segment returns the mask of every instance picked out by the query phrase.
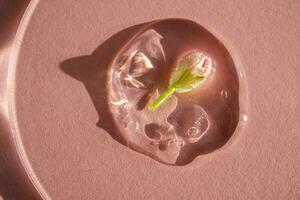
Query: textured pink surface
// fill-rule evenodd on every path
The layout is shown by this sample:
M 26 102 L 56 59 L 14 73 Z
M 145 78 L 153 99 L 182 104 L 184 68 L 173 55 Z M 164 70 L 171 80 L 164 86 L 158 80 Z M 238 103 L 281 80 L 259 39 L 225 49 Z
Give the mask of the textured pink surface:
M 145 0 L 133 1 L 73 1 L 69 0 L 63 1 L 40 1 L 29 23 L 20 48 L 19 58 L 16 65 L 15 96 L 16 119 L 26 154 L 36 176 L 49 196 L 54 199 L 298 199 L 300 195 L 299 155 L 300 105 L 299 74 L 299 12 L 300 6 L 298 1 L 270 1 L 264 3 L 260 1 L 170 1 L 151 1 Z M 155 19 L 168 17 L 182 17 L 196 21 L 222 37 L 240 60 L 247 78 L 249 98 L 249 122 L 243 130 L 232 138 L 228 144 L 220 150 L 210 154 L 201 156 L 189 165 L 181 167 L 172 167 L 164 165 L 126 148 L 111 138 L 109 134 L 97 127 L 98 115 L 84 85 L 79 81 L 63 73 L 59 68 L 59 64 L 66 59 L 91 54 L 98 46 L 115 33 L 130 26 Z

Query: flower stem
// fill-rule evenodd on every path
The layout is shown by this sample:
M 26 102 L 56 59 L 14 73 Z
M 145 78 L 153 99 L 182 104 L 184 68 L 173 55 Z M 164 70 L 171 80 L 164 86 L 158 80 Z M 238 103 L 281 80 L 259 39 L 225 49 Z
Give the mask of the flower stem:
M 169 96 L 175 92 L 175 87 L 173 86 L 171 86 L 165 90 L 161 95 L 148 106 L 148 109 L 152 111 L 154 110 L 162 104 Z

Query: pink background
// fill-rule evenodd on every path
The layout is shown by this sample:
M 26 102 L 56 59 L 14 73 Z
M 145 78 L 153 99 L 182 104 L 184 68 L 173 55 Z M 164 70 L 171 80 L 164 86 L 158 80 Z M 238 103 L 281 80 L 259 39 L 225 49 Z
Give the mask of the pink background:
M 28 24 L 21 25 L 26 31 L 20 45 L 12 51 L 16 56 L 19 48 L 19 58 L 14 57 L 11 74 L 14 78 L 12 86 L 9 118 L 14 127 L 18 128 L 16 144 L 22 147 L 19 153 L 25 153 L 27 157 L 21 156 L 27 171 L 43 196 L 55 199 L 300 199 L 300 181 L 299 168 L 300 122 L 299 58 L 300 46 L 299 16 L 300 5 L 299 1 L 262 1 L 254 0 L 234 1 L 198 1 L 164 0 L 156 1 L 142 0 L 120 1 L 92 0 L 86 1 L 55 0 L 39 2 Z M 179 167 L 167 166 L 133 151 L 119 144 L 107 133 L 96 126 L 98 115 L 82 82 L 67 75 L 60 70 L 59 64 L 67 59 L 91 54 L 103 42 L 119 31 L 133 25 L 157 19 L 171 17 L 191 19 L 206 27 L 218 36 L 233 53 L 234 57 L 238 60 L 246 75 L 248 91 L 248 124 L 231 139 L 229 143 L 219 150 L 207 155 L 200 156 L 188 165 Z

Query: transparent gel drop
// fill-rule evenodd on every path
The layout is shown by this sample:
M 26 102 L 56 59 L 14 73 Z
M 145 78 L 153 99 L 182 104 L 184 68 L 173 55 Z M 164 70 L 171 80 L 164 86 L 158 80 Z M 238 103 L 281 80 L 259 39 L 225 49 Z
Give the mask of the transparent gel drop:
M 223 146 L 232 136 L 239 121 L 247 122 L 246 116 L 239 116 L 239 81 L 238 72 L 231 56 L 222 43 L 208 31 L 198 24 L 189 20 L 173 19 L 157 21 L 151 24 L 145 24 L 142 31 L 138 32 L 116 55 L 110 69 L 108 86 L 109 92 L 108 102 L 113 120 L 120 137 L 124 140 L 126 145 L 132 149 L 165 164 L 174 165 L 185 165 L 194 160 L 197 156 L 211 152 Z M 185 65 L 199 66 L 194 69 L 207 78 L 200 86 L 185 93 L 174 93 L 154 111 L 148 111 L 147 106 L 154 100 L 168 87 L 172 71 L 178 63 Z M 181 59 L 187 55 L 189 59 Z

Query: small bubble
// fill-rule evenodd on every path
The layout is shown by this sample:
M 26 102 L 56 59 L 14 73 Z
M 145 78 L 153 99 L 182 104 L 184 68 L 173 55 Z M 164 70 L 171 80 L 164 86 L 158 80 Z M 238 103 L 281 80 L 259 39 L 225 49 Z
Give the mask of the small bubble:
M 202 115 L 197 119 L 200 121 L 205 119 L 205 117 L 206 116 Z
M 198 114 L 200 115 L 198 118 L 196 122 L 202 123 L 200 122 L 206 118 L 204 114 L 202 112 Z
M 189 137 L 190 136 L 194 136 L 198 134 L 199 132 L 199 130 L 195 127 L 190 127 L 187 132 L 188 132 Z
M 241 114 L 240 121 L 241 123 L 245 124 L 248 120 L 248 119 L 247 115 L 243 114 Z
M 173 144 L 177 146 L 177 147 L 181 147 L 185 145 L 183 144 L 185 144 L 183 140 L 179 139 L 170 139 L 170 141 L 169 139 L 167 143 L 169 147 L 171 145 Z
M 221 92 L 221 96 L 226 99 L 229 97 L 227 96 L 229 96 L 227 91 L 226 90 L 222 90 Z
M 197 125 L 200 125 L 202 123 L 199 121 L 193 122 Z
M 139 125 L 138 122 L 133 122 L 132 125 L 136 131 L 137 130 L 139 129 Z
M 167 143 L 168 146 L 174 143 L 174 141 L 172 140 L 168 140 Z

